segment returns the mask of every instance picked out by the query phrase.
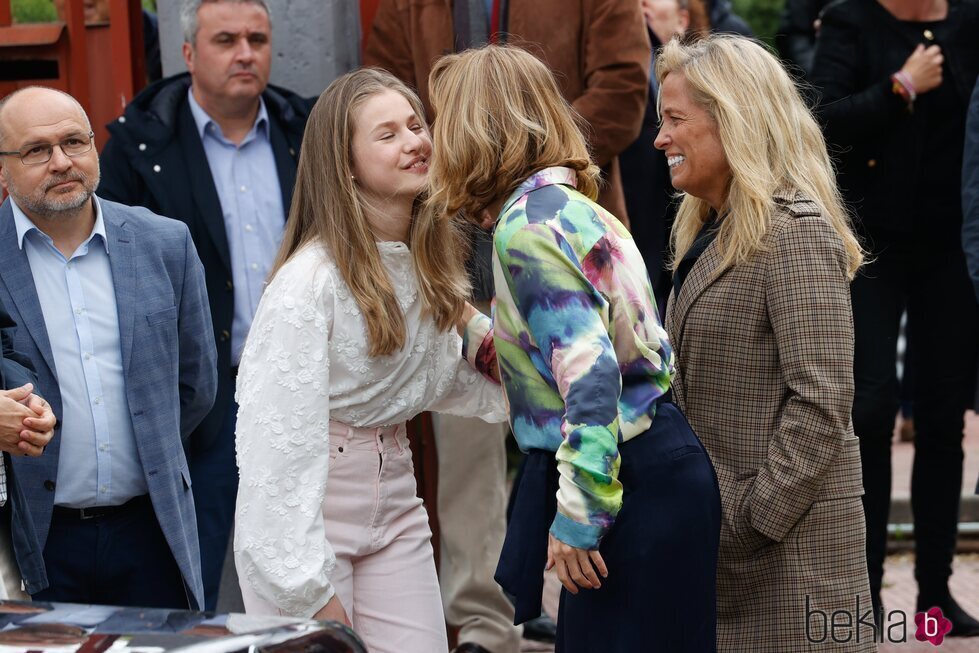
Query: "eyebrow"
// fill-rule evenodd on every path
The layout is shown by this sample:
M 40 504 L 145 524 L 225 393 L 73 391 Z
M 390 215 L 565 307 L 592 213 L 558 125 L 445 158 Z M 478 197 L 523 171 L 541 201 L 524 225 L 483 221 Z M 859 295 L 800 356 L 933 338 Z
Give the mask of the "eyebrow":
M 261 30 L 246 30 L 242 32 L 220 31 L 212 36 L 212 40 L 216 40 L 221 38 L 230 37 L 237 38 L 243 35 L 247 38 L 251 38 L 258 36 L 265 38 L 269 38 L 269 33 Z
M 17 149 L 21 149 L 38 145 L 47 145 L 53 143 L 50 141 L 39 139 L 34 140 L 30 140 L 24 143 Z M 70 132 L 58 138 L 55 142 L 59 142 L 68 138 L 81 135 L 87 135 L 87 132 L 80 131 L 76 131 Z

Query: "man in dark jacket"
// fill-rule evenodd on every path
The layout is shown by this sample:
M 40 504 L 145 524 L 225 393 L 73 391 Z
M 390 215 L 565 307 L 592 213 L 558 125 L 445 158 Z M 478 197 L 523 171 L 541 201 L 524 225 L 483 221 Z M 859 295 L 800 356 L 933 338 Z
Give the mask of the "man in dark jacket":
M 189 456 L 197 514 L 207 610 L 214 610 L 232 524 L 237 486 L 234 446 L 235 419 L 234 382 L 241 349 L 280 242 L 289 210 L 301 142 L 310 104 L 292 92 L 267 84 L 271 65 L 271 22 L 266 0 L 185 2 L 181 16 L 184 37 L 183 54 L 189 72 L 154 83 L 137 96 L 118 120 L 108 126 L 111 136 L 102 154 L 102 179 L 99 196 L 123 203 L 143 206 L 161 215 L 184 221 L 189 227 L 204 267 L 218 355 L 219 384 L 214 408 L 192 435 Z
M 977 301 L 979 301 L 979 78 L 972 93 L 968 111 L 965 138 L 962 179 L 963 224 L 962 231 L 962 240 L 970 277 L 975 291 Z M 977 390 L 973 408 L 979 412 L 979 382 L 977 382 Z M 979 480 L 975 491 L 979 495 Z
M 32 392 L 37 382 L 30 360 L 14 351 L 8 330 L 17 327 L 6 310 L 0 305 L 0 399 L 0 502 L 0 598 L 28 599 L 21 587 L 32 594 L 45 589 L 48 585 L 42 554 L 31 519 L 27 512 L 27 500 L 16 483 L 10 459 L 12 455 L 40 455 L 53 436 L 56 420 L 48 403 Z

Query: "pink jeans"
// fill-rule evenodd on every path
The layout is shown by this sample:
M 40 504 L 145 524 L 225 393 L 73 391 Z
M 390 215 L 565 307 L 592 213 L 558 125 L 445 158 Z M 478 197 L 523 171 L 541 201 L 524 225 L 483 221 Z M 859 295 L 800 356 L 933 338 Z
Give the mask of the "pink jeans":
M 417 493 L 412 461 L 404 424 L 383 428 L 357 428 L 331 421 L 329 474 L 323 508 L 326 535 L 336 553 L 337 565 L 330 579 L 356 631 L 364 640 L 371 653 L 444 653 L 448 648 L 444 618 L 434 561 L 427 514 Z

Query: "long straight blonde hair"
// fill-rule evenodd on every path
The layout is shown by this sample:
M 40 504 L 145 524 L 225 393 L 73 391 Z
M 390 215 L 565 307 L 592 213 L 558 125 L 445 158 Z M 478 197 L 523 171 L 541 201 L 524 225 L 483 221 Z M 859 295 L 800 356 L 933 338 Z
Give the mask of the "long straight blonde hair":
M 362 68 L 338 78 L 322 94 L 312 110 L 306 126 L 288 223 L 270 278 L 302 247 L 313 242 L 323 244 L 331 255 L 344 281 L 350 289 L 364 317 L 368 332 L 369 352 L 373 357 L 388 355 L 403 348 L 407 337 L 406 322 L 376 244 L 376 239 L 366 216 L 366 199 L 354 183 L 352 145 L 355 112 L 371 97 L 389 89 L 405 97 L 424 125 L 424 109 L 417 95 L 390 73 L 376 68 Z M 425 309 L 441 330 L 449 330 L 460 316 L 469 291 L 469 283 L 463 265 L 468 246 L 457 225 L 437 214 L 415 211 L 410 229 L 409 246 Z
M 594 200 L 598 195 L 599 168 L 592 162 L 585 139 L 576 122 L 577 115 L 562 96 L 548 67 L 533 55 L 516 47 L 491 45 L 443 57 L 436 62 L 429 77 L 430 96 L 435 114 L 434 135 L 435 147 L 431 164 L 431 194 L 428 205 L 437 213 L 453 215 L 461 211 L 468 220 L 478 221 L 481 210 L 505 198 L 533 173 L 551 166 L 564 166 L 577 170 L 577 190 Z
M 729 211 L 733 219 L 722 220 L 716 239 L 722 255 L 722 268 L 742 263 L 764 248 L 764 240 L 774 211 L 776 190 L 799 190 L 816 202 L 844 243 L 848 259 L 848 274 L 851 279 L 863 261 L 863 251 L 854 233 L 837 187 L 834 170 L 820 129 L 794 83 L 777 59 L 756 42 L 740 36 L 715 35 L 688 44 L 674 38 L 656 54 L 655 74 L 660 85 L 668 74 L 683 74 L 695 101 L 716 121 L 723 149 L 733 175 L 722 213 Z M 672 232 L 673 270 L 699 234 L 711 208 L 705 200 L 684 194 Z

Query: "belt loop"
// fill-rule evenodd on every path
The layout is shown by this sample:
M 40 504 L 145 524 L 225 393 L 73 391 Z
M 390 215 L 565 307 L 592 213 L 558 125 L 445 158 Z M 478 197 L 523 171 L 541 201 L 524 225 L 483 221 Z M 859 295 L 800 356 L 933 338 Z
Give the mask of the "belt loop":
M 406 425 L 404 422 L 395 427 L 394 432 L 394 438 L 397 443 L 399 455 L 403 453 L 408 447 Z

